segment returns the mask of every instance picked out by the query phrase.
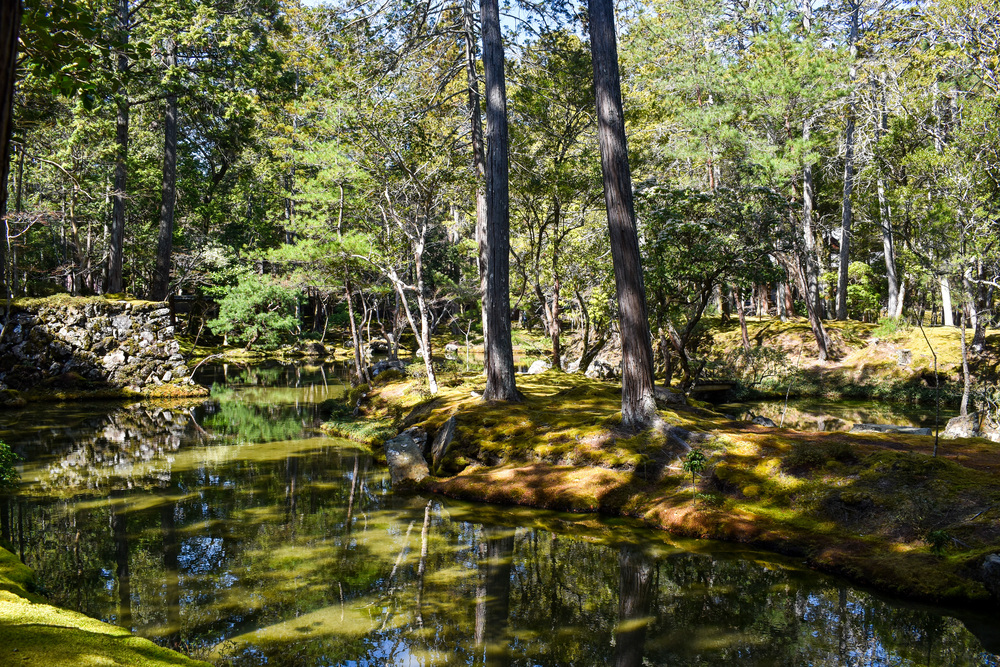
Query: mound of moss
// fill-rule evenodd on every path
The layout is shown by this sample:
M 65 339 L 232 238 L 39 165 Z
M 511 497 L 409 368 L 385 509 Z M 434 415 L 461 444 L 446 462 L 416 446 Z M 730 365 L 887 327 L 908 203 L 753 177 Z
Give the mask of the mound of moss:
M 620 386 L 574 374 L 551 371 L 538 375 L 517 377 L 524 400 L 518 403 L 491 403 L 482 401 L 482 376 L 469 377 L 458 387 L 445 387 L 431 400 L 420 394 L 414 380 L 374 388 L 367 398 L 369 414 L 401 428 L 417 426 L 433 437 L 451 416 L 457 420 L 455 439 L 439 469 L 442 475 L 424 480 L 426 490 L 464 499 L 638 518 L 650 526 L 684 536 L 739 541 L 801 556 L 818 568 L 913 599 L 995 605 L 978 574 L 985 557 L 1000 550 L 1000 449 L 986 440 L 949 440 L 933 458 L 933 437 L 890 434 L 806 433 L 730 420 L 694 402 L 659 410 L 668 425 L 631 434 L 620 427 Z M 678 437 L 705 455 L 704 471 L 693 476 L 683 468 L 687 448 Z M 396 400 L 404 401 L 409 415 L 393 420 L 403 407 Z
M 192 660 L 180 654 L 158 646 L 148 640 L 133 636 L 128 630 L 101 622 L 79 613 L 58 608 L 46 603 L 43 597 L 31 592 L 34 587 L 34 574 L 10 552 L 0 547 L 0 665 L 44 665 L 74 667 L 103 667 L 113 665 L 133 667 L 201 666 L 208 667 L 208 663 Z

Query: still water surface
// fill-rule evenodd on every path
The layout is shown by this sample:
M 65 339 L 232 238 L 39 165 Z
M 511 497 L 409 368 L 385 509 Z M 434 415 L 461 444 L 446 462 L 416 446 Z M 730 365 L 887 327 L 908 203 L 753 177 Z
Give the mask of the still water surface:
M 11 538 L 53 602 L 134 629 L 138 634 L 221 665 L 845 665 L 1000 665 L 1000 623 L 995 618 L 899 603 L 805 569 L 795 561 L 713 542 L 682 542 L 621 522 L 532 510 L 500 508 L 391 493 L 386 471 L 365 449 L 345 440 L 318 437 L 323 401 L 343 393 L 339 369 L 300 366 L 245 368 L 219 366 L 204 371 L 214 385 L 212 400 L 168 404 L 39 406 L 0 414 L 0 436 L 24 456 L 22 494 L 10 508 L 14 520 Z

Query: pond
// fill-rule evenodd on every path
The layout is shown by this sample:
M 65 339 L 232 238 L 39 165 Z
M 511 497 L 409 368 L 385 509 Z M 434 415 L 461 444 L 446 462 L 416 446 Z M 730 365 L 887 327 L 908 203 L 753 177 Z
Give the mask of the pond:
M 756 415 L 767 417 L 787 428 L 808 431 L 849 431 L 854 424 L 861 423 L 924 427 L 935 429 L 935 406 L 870 400 L 837 400 L 818 398 L 789 399 L 786 409 L 785 401 L 776 399 L 721 404 L 715 405 L 718 411 L 743 419 L 748 411 Z M 948 419 L 958 414 L 953 408 L 942 406 L 939 423 L 943 431 Z
M 318 436 L 324 401 L 344 392 L 342 368 L 273 365 L 259 368 L 217 367 L 205 369 L 203 378 L 215 383 L 211 399 L 181 403 L 47 405 L 0 414 L 0 436 L 24 456 L 22 494 L 7 507 L 13 518 L 9 536 L 53 602 L 129 628 L 157 642 L 222 665 L 694 665 L 1000 665 L 1000 631 L 996 618 L 901 603 L 811 571 L 795 560 L 709 541 L 679 541 L 620 520 L 454 502 L 443 498 L 392 494 L 386 471 L 366 449 L 348 441 Z

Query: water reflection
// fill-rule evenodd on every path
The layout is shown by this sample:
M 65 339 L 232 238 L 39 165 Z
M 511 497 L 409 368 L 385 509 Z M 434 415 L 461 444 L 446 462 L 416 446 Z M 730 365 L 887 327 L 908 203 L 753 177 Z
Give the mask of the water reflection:
M 933 405 L 926 406 L 880 401 L 834 400 L 810 398 L 790 400 L 786 406 L 783 400 L 769 400 L 721 404 L 715 409 L 738 418 L 743 418 L 749 410 L 756 415 L 764 416 L 785 427 L 805 431 L 849 431 L 855 423 L 887 424 L 933 428 L 935 424 L 935 410 Z M 953 410 L 943 406 L 939 424 L 943 428 L 949 418 L 955 415 Z
M 0 435 L 29 458 L 24 467 L 25 488 L 10 515 L 23 534 L 24 557 L 53 601 L 126 626 L 158 642 L 227 665 L 644 665 L 730 664 L 747 665 L 1000 665 L 966 625 L 989 642 L 998 634 L 997 620 L 891 603 L 779 559 L 712 543 L 674 544 L 664 536 L 584 516 L 507 509 L 391 494 L 385 470 L 362 448 L 345 441 L 313 436 L 323 401 L 344 389 L 315 371 L 284 372 L 267 377 L 230 374 L 236 385 L 218 385 L 210 402 L 179 407 L 87 406 L 0 416 Z

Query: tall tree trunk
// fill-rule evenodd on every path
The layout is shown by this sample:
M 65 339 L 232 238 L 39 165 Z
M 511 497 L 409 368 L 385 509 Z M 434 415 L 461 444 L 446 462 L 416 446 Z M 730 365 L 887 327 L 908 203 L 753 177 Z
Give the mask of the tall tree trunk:
M 8 237 L 7 208 L 8 179 L 11 153 L 10 143 L 13 126 L 13 101 L 16 78 L 17 53 L 22 12 L 21 0 L 0 0 L 0 287 L 5 298 L 9 297 L 11 284 L 7 277 L 7 258 L 6 253 Z
M 357 326 L 353 303 L 353 291 L 350 279 L 345 271 L 344 295 L 348 308 L 349 322 L 354 352 L 354 361 L 356 378 L 359 383 L 371 382 L 364 364 L 362 353 L 362 344 L 360 332 Z
M 899 318 L 902 310 L 902 301 L 900 291 L 900 282 L 898 277 L 893 228 L 891 217 L 891 209 L 886 192 L 882 166 L 880 163 L 877 170 L 876 185 L 883 242 L 884 260 L 886 268 L 888 291 L 887 313 L 890 318 Z M 888 130 L 888 116 L 885 110 L 885 81 L 883 77 L 881 83 L 878 133 L 877 139 L 881 139 Z
M 966 325 L 967 320 L 965 311 L 961 316 L 961 348 L 963 379 L 963 391 L 960 406 L 960 417 L 968 417 L 968 408 L 971 391 L 971 377 L 968 359 L 968 351 L 966 333 L 967 326 Z
M 478 251 L 477 266 L 479 274 L 482 329 L 484 337 L 484 355 L 488 354 L 489 347 L 485 340 L 489 330 L 486 303 L 488 251 L 487 234 L 486 170 L 479 80 L 476 68 L 476 53 L 475 22 L 473 0 L 464 0 L 463 7 L 464 33 L 469 101 L 468 100 L 473 156 L 473 169 L 476 182 L 476 214 L 475 237 Z
M 166 299 L 169 287 L 176 192 L 177 148 L 177 122 L 178 106 L 176 93 L 172 91 L 167 94 L 165 113 L 163 169 L 159 229 L 155 271 L 149 297 L 155 301 L 161 301 Z M 177 46 L 175 40 L 169 38 L 167 46 L 167 65 L 171 70 L 177 66 Z M 172 75 L 168 74 L 168 80 L 172 79 Z
M 510 250 L 509 229 L 508 135 L 504 66 L 504 53 L 501 38 L 498 0 L 480 0 L 486 96 L 487 138 L 487 288 L 485 292 L 485 305 L 487 313 L 486 356 L 486 383 L 483 400 L 518 401 L 521 397 L 516 387 L 511 337 L 509 290 L 509 254 Z
M 105 287 L 106 293 L 120 293 L 124 290 L 123 275 L 123 256 L 125 213 L 127 190 L 127 170 L 130 110 L 126 82 L 128 67 L 128 57 L 124 50 L 128 42 L 130 30 L 130 15 L 129 0 L 118 0 L 118 19 L 122 49 L 118 54 L 117 59 L 116 128 L 116 142 L 111 231 L 108 252 L 108 281 Z
M 845 137 L 845 155 L 842 212 L 840 248 L 840 260 L 837 295 L 837 320 L 846 320 L 848 316 L 847 301 L 848 272 L 850 260 L 850 239 L 853 220 L 852 199 L 854 183 L 854 154 L 856 103 L 853 87 L 856 76 L 856 64 L 860 0 L 850 0 L 851 16 L 849 43 L 851 54 L 850 81 L 851 90 Z
M 414 253 L 416 278 L 416 290 L 419 314 L 421 322 L 420 334 L 421 348 L 427 374 L 430 394 L 436 394 L 438 390 L 435 373 L 433 368 L 431 332 L 429 309 L 426 302 L 422 260 L 425 240 L 426 225 L 421 232 L 417 247 Z
M 825 309 L 823 300 L 820 293 L 820 273 L 812 224 L 813 213 L 815 206 L 812 164 L 807 162 L 803 167 L 803 203 L 802 222 L 803 248 L 798 268 L 795 272 L 801 279 L 800 287 L 806 306 L 807 316 L 812 331 L 817 343 L 819 360 L 825 361 L 829 356 L 830 340 L 822 321 Z M 811 120 L 807 120 L 803 126 L 803 141 L 808 144 L 811 134 Z
M 622 425 L 627 428 L 640 428 L 657 414 L 653 391 L 653 359 L 641 262 L 639 251 L 622 105 L 618 59 L 612 0 L 589 0 L 591 42 L 602 171 L 619 310 L 619 326 L 622 344 Z
M 953 307 L 949 280 L 947 275 L 942 274 L 939 278 L 939 283 L 941 292 L 942 300 L 943 322 L 944 326 L 954 327 Z

